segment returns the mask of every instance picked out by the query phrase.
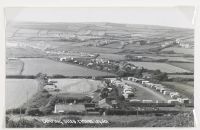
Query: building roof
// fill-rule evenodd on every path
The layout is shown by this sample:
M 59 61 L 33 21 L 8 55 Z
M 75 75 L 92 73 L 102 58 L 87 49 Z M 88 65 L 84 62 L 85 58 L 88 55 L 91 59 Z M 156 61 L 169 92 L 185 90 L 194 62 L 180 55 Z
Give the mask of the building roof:
M 72 111 L 81 112 L 85 111 L 85 106 L 81 104 L 74 104 L 70 105 L 62 104 L 57 104 L 56 103 L 55 108 L 58 112 L 59 110 L 66 111 Z

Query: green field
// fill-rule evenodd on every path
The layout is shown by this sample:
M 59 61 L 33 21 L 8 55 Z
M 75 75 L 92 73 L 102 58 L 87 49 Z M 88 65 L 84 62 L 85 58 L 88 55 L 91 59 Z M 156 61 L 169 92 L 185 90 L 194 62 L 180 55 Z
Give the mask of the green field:
M 143 67 L 150 70 L 156 70 L 158 69 L 163 72 L 170 73 L 179 73 L 190 72 L 190 71 L 174 66 L 170 65 L 166 63 L 151 62 L 130 62 L 130 63 L 135 65 L 136 66 Z
M 175 51 L 173 52 L 178 53 L 189 54 L 194 55 L 194 49 L 192 48 L 187 48 L 173 47 L 168 47 L 170 48 L 166 48 L 161 51 Z
M 74 65 L 63 63 L 55 61 L 49 59 L 39 58 L 23 58 L 25 59 L 21 59 L 24 63 L 24 72 L 23 70 L 22 75 L 35 75 L 39 73 L 39 72 L 48 74 L 49 75 L 56 75 L 56 74 L 68 76 L 99 76 L 114 75 L 109 73 L 99 71 L 86 68 Z
M 104 86 L 100 81 L 93 80 L 89 79 L 52 79 L 58 82 L 56 83 L 57 87 L 61 90 L 60 93 L 67 93 L 84 94 L 90 94 L 96 90 L 98 88 L 100 88 Z
M 6 109 L 14 108 L 18 107 L 27 101 L 27 97 L 29 99 L 37 92 L 38 88 L 37 89 L 38 83 L 36 80 L 30 79 L 6 79 L 5 94 L 5 105 Z

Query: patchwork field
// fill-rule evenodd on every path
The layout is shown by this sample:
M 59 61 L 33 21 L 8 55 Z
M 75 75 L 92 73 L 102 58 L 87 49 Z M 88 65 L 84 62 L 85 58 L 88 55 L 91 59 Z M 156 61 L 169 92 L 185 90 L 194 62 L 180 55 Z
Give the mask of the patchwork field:
M 24 48 L 18 47 L 10 47 L 6 48 L 6 57 L 12 57 L 10 58 L 15 57 L 41 57 L 45 54 L 40 51 L 35 49 L 33 49 L 29 47 Z
M 156 70 L 158 69 L 163 72 L 170 73 L 177 73 L 175 72 L 180 73 L 189 72 L 191 71 L 187 70 L 174 66 L 170 65 L 166 63 L 151 62 L 130 62 L 130 63 L 140 67 L 143 67 L 150 70 Z
M 194 63 L 170 63 L 171 65 L 181 68 L 194 72 Z
M 17 60 L 7 60 L 6 63 L 6 75 L 21 75 L 22 70 L 23 71 L 24 64 L 21 60 L 15 59 Z
M 36 80 L 30 79 L 6 79 L 5 96 L 5 108 L 7 109 L 14 108 L 18 107 L 27 101 L 27 99 L 31 98 L 37 91 L 38 82 Z
M 86 68 L 74 65 L 58 62 L 49 59 L 39 58 L 23 58 L 25 59 L 21 59 L 24 63 L 24 72 L 23 70 L 22 75 L 35 75 L 39 73 L 39 72 L 44 73 L 46 73 L 48 75 L 56 75 L 56 74 L 68 76 L 97 76 L 114 75 L 109 73 L 99 71 Z
M 168 75 L 169 78 L 187 78 L 194 79 L 194 75 Z
M 119 61 L 120 60 L 125 60 L 125 56 L 124 55 L 114 54 L 106 54 L 100 53 L 100 56 L 97 58 L 105 58 L 106 59 Z
M 166 48 L 161 51 L 175 51 L 173 52 L 178 53 L 189 54 L 194 55 L 194 49 L 190 48 L 184 48 L 172 47 L 168 47 L 170 48 Z
M 88 94 L 94 92 L 97 88 L 102 87 L 103 87 L 103 84 L 99 81 L 88 79 L 52 79 L 58 82 L 56 83 L 57 87 L 61 90 L 60 93 L 69 93 L 84 94 Z

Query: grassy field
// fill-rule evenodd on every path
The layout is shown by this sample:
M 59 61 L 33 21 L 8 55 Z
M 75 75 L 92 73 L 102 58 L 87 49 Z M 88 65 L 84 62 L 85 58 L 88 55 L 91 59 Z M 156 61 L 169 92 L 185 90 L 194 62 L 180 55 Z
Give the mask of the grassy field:
M 5 96 L 5 105 L 6 109 L 18 107 L 27 101 L 27 95 L 28 97 L 29 98 L 30 98 L 36 93 L 38 88 L 37 87 L 38 84 L 36 80 L 30 79 L 6 79 Z
M 105 58 L 106 59 L 119 61 L 120 60 L 125 60 L 125 56 L 124 55 L 112 54 L 106 54 L 100 53 L 100 56 L 97 58 Z
M 6 63 L 6 75 L 21 75 L 21 73 L 23 70 L 24 63 L 20 60 L 7 60 Z
M 194 72 L 194 63 L 169 63 L 172 65 L 177 67 L 182 68 L 186 70 L 188 70 L 192 72 Z
M 40 51 L 35 49 L 33 49 L 29 47 L 24 48 L 16 47 L 10 47 L 6 48 L 6 57 L 12 57 L 10 58 L 15 57 L 41 57 L 45 54 Z
M 194 79 L 194 75 L 168 75 L 169 78 L 187 78 Z
M 24 70 L 22 74 L 25 75 L 35 75 L 40 72 L 43 73 L 45 73 L 49 75 L 53 75 L 58 74 L 68 76 L 97 76 L 114 75 L 108 73 L 99 71 L 86 68 L 81 67 L 79 66 L 63 63 L 54 61 L 49 59 L 39 58 L 23 58 L 25 59 L 21 59 L 24 63 Z
M 102 87 L 103 87 L 103 84 L 99 81 L 88 79 L 53 79 L 58 82 L 56 83 L 57 87 L 61 90 L 60 93 L 74 93 L 79 94 L 77 93 L 84 94 L 89 94 L 95 91 L 97 88 Z
M 184 48 L 174 47 L 170 47 L 162 50 L 163 51 L 175 51 L 173 52 L 178 53 L 189 54 L 194 55 L 194 49 L 192 48 Z
M 162 71 L 163 72 L 170 73 L 174 73 L 179 72 L 177 73 L 187 72 L 191 72 L 189 71 L 184 69 L 174 66 L 164 63 L 150 62 L 130 62 L 130 63 L 135 65 L 138 66 L 143 67 L 150 70 L 156 70 L 158 69 Z

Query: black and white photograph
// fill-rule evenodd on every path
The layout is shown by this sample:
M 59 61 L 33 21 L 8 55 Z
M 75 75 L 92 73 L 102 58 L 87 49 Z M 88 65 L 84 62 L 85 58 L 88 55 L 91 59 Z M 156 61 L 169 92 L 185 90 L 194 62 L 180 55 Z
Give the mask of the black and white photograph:
M 8 7 L 4 9 L 5 19 L 5 37 L 6 41 L 5 46 L 5 128 L 100 128 L 127 127 L 194 127 L 194 29 L 193 20 L 195 7 L 191 6 L 175 6 L 173 7 L 62 7 Z

